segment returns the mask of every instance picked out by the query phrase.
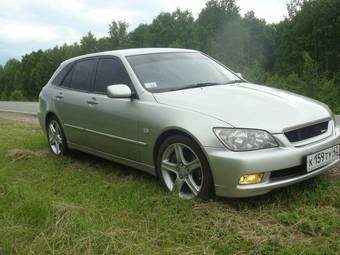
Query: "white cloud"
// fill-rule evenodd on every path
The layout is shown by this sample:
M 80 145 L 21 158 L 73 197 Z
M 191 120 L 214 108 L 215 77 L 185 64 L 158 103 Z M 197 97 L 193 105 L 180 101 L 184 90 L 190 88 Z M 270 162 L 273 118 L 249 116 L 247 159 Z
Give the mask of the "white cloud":
M 90 30 L 97 37 L 102 37 L 108 34 L 108 24 L 113 20 L 123 20 L 130 24 L 130 29 L 133 29 L 141 23 L 150 23 L 154 17 L 162 11 L 172 12 L 177 8 L 191 11 L 196 19 L 201 9 L 205 7 L 206 0 L 115 0 L 113 1 L 101 0 L 0 0 L 0 63 L 4 63 L 7 58 L 14 52 L 28 52 L 33 50 L 49 48 L 64 43 L 72 43 L 79 40 L 85 34 Z M 241 7 L 242 14 L 249 10 L 254 10 L 257 17 L 266 19 L 269 22 L 277 22 L 282 19 L 286 12 L 286 0 L 237 0 L 237 4 Z M 18 53 L 15 57 L 19 57 Z
M 114 2 L 104 2 L 101 6 L 97 6 L 95 3 L 91 4 L 87 2 L 79 0 L 60 0 L 58 1 L 48 0 L 44 2 L 48 4 L 48 5 L 62 16 L 72 17 L 72 19 L 85 22 L 87 24 L 93 27 L 100 25 L 101 26 L 107 27 L 109 23 L 113 20 L 119 20 L 132 21 L 140 16 L 139 10 L 133 9 L 124 9 L 118 8 Z
M 0 37 L 2 42 L 13 43 L 23 42 L 24 43 L 30 43 L 34 42 L 39 43 L 57 43 L 72 42 L 79 39 L 82 35 L 80 33 L 72 29 L 72 28 L 49 25 L 34 23 L 22 23 L 14 21 L 2 21 L 0 28 Z
M 255 12 L 255 15 L 259 18 L 265 19 L 268 23 L 275 23 L 280 21 L 283 20 L 284 16 L 287 16 L 286 4 L 287 0 L 251 0 L 253 1 L 245 0 L 237 0 L 237 4 L 239 5 L 241 9 L 241 13 L 243 14 L 251 10 Z

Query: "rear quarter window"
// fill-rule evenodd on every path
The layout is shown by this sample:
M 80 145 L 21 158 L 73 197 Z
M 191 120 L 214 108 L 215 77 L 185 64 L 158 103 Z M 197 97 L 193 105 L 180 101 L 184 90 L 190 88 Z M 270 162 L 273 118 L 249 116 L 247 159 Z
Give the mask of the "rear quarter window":
M 52 84 L 56 86 L 61 86 L 62 83 L 66 75 L 68 74 L 72 67 L 73 63 L 69 63 L 60 70 L 54 79 L 53 78 Z

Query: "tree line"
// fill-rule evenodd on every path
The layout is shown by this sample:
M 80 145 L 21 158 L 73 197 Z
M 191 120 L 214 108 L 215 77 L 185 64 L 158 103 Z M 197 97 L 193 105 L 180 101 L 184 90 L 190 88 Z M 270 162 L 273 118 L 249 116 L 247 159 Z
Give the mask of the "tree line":
M 340 113 L 340 0 L 292 0 L 287 4 L 288 16 L 282 21 L 276 24 L 268 24 L 265 20 L 257 18 L 252 10 L 242 16 L 235 0 L 209 0 L 196 18 L 188 11 L 182 11 L 178 9 L 173 12 L 162 12 L 148 24 L 141 24 L 129 32 L 127 23 L 122 21 L 113 21 L 109 26 L 108 36 L 101 38 L 96 38 L 90 31 L 78 42 L 71 44 L 66 44 L 45 50 L 38 50 L 22 56 L 21 60 L 13 59 L 8 60 L 4 66 L 0 66 L 0 100 L 37 100 L 39 92 L 62 61 L 72 57 L 88 53 L 127 48 L 154 47 L 173 47 L 197 49 L 214 57 L 235 71 L 243 73 L 246 79 L 250 81 L 285 89 L 317 99 L 329 104 L 333 111 Z

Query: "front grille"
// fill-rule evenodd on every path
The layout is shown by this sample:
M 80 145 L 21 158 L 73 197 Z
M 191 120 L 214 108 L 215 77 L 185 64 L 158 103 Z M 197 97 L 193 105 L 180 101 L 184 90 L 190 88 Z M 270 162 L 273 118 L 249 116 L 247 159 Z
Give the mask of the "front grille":
M 270 180 L 273 181 L 278 181 L 282 179 L 286 179 L 288 177 L 292 177 L 299 176 L 305 174 L 306 174 L 306 167 L 302 166 L 298 166 L 290 168 L 280 170 L 272 171 L 270 175 Z
M 289 141 L 293 143 L 296 142 L 302 141 L 310 138 L 318 136 L 327 132 L 328 128 L 328 121 L 327 121 L 325 122 L 324 122 L 305 127 L 287 132 L 285 132 L 285 134 Z

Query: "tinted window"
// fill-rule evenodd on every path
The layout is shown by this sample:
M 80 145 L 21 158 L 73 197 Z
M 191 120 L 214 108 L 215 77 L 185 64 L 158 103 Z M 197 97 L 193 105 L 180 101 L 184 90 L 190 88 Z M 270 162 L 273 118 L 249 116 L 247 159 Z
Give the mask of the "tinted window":
M 74 65 L 71 65 L 71 69 L 67 74 L 65 78 L 63 80 L 60 86 L 65 87 L 70 87 L 72 79 L 72 75 L 74 70 Z
M 95 64 L 96 59 L 86 59 L 88 60 L 83 60 L 76 63 L 73 68 L 73 73 L 72 77 L 71 88 L 79 90 L 85 91 L 89 90 L 90 87 L 92 82 L 92 77 L 93 71 Z
M 105 59 L 100 59 L 98 64 L 95 84 L 94 91 L 97 92 L 102 93 L 106 93 L 106 90 L 107 86 L 112 85 L 119 84 L 123 84 L 127 85 L 131 87 L 131 82 L 129 77 L 125 68 L 119 59 L 111 58 L 103 58 Z
M 65 76 L 71 68 L 73 63 L 71 63 L 67 65 L 61 69 L 52 82 L 53 85 L 60 86 L 62 82 L 63 81 Z

